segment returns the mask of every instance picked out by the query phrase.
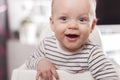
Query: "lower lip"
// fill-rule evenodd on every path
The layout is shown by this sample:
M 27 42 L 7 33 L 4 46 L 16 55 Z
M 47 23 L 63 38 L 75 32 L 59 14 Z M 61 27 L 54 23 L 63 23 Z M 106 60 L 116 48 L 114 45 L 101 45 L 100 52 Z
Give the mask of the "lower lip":
M 66 37 L 67 40 L 71 42 L 77 41 L 78 37 L 74 38 Z

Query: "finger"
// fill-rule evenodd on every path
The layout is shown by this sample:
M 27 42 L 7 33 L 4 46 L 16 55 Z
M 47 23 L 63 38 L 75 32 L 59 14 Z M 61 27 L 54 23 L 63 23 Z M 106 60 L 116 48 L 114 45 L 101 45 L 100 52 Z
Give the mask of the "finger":
M 52 74 L 50 70 L 48 73 L 48 76 L 49 80 L 52 80 Z
M 42 75 L 43 80 L 49 80 L 49 78 L 46 72 L 45 71 Z
M 36 80 L 40 79 L 38 78 L 41 77 L 41 73 L 42 72 L 38 71 L 36 76 Z
M 59 80 L 59 77 L 57 72 L 56 69 L 52 69 L 51 71 L 53 75 L 56 79 L 57 80 Z

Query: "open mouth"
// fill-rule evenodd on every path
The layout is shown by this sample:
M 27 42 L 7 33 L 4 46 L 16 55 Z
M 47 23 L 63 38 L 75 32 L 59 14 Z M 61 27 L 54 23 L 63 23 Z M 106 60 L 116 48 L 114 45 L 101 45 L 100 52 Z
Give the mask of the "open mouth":
M 66 36 L 69 38 L 78 38 L 80 36 L 76 34 L 67 34 Z

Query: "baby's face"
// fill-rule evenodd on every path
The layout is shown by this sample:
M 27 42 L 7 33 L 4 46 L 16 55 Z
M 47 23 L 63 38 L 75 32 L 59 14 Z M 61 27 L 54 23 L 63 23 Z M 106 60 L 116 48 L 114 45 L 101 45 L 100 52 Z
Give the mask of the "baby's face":
M 89 0 L 53 0 L 55 1 L 53 5 L 53 12 L 51 18 L 50 17 L 51 26 L 61 46 L 61 48 L 62 48 L 67 51 L 75 51 L 79 49 L 84 44 L 88 38 L 89 35 L 94 27 L 95 23 L 95 21 L 90 21 L 90 7 Z

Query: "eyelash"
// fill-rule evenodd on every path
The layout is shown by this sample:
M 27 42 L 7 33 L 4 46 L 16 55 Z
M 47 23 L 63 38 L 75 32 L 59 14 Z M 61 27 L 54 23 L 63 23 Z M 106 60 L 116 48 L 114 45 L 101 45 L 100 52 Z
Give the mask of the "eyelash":
M 83 18 L 78 19 L 80 20 L 80 22 L 84 22 L 89 20 L 88 19 L 83 17 Z
M 78 19 L 81 23 L 88 22 L 89 20 L 89 19 L 85 17 L 82 17 Z M 66 22 L 68 20 L 66 16 L 63 16 L 59 18 L 61 22 Z
M 63 17 L 65 16 L 61 17 L 60 16 L 60 20 L 65 21 L 67 20 L 67 17 Z

